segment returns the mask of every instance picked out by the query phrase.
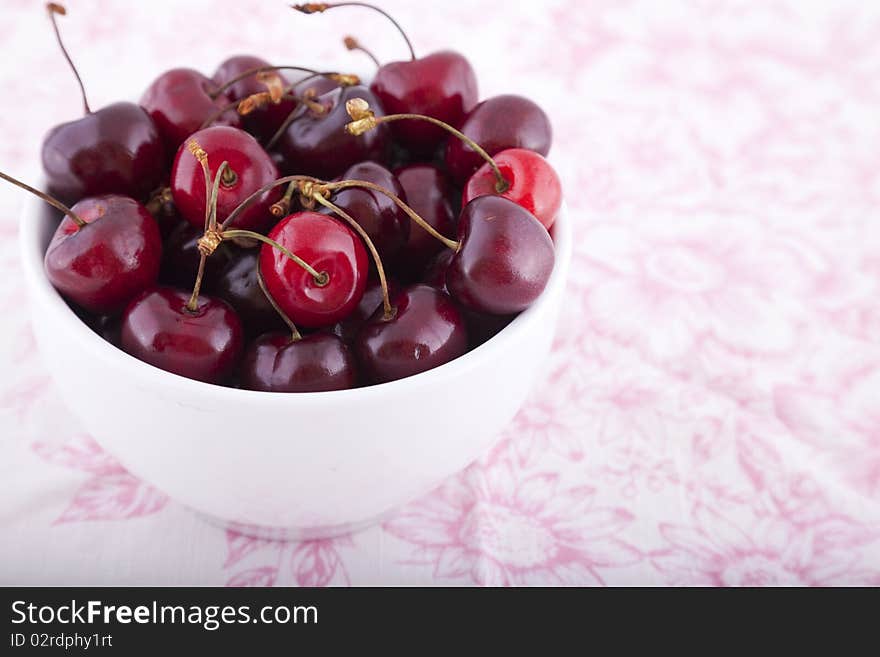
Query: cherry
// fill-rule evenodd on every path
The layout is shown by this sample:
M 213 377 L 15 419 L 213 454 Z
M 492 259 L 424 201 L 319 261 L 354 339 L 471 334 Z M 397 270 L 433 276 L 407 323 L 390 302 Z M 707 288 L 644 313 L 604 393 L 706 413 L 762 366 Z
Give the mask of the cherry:
M 515 202 L 530 212 L 547 230 L 552 226 L 561 207 L 562 197 L 561 183 L 555 171 L 541 155 L 531 150 L 515 148 L 499 152 L 493 158 L 508 186 L 500 195 Z M 480 196 L 497 194 L 497 177 L 488 163 L 475 172 L 467 182 L 463 190 L 462 205 L 466 206 L 470 201 Z
M 53 199 L 1 173 L 0 177 L 34 193 L 66 213 L 56 230 L 45 254 L 44 265 L 48 279 L 68 300 L 95 314 L 111 314 L 121 309 L 129 300 L 156 281 L 162 252 L 161 240 L 157 223 L 144 207 L 129 197 L 111 195 L 84 199 L 69 209 Z
M 460 127 L 462 133 L 480 145 L 491 156 L 503 150 L 514 148 L 528 149 L 546 156 L 549 151 L 552 140 L 552 129 L 546 113 L 531 100 L 517 95 L 500 95 L 481 102 L 469 113 Z M 461 185 L 484 163 L 482 157 L 464 142 L 451 136 L 447 141 L 445 155 L 446 167 L 455 183 Z
M 447 291 L 446 286 L 446 272 L 456 252 L 446 248 L 439 253 L 428 263 L 421 280 L 422 283 L 436 288 L 443 291 Z
M 278 249 L 265 245 L 261 248 L 260 267 L 269 294 L 295 324 L 310 328 L 329 326 L 350 314 L 360 301 L 366 285 L 368 266 L 367 252 L 358 237 L 345 225 L 336 219 L 313 211 L 301 211 L 285 217 L 270 232 L 269 237 L 310 265 L 317 276 L 309 272 Z
M 277 149 L 285 158 L 285 171 L 295 174 L 306 174 L 324 178 L 332 178 L 342 173 L 353 164 L 366 160 L 384 161 L 388 146 L 387 128 L 381 128 L 363 139 L 348 134 L 344 129 L 349 119 L 346 109 L 346 103 L 353 98 L 361 98 L 378 109 L 380 105 L 370 90 L 360 84 L 336 89 L 317 97 L 312 106 L 302 106 L 278 141 Z
M 160 281 L 167 285 L 178 287 L 186 287 L 191 285 L 197 274 L 201 256 L 198 245 L 205 229 L 198 229 L 186 222 L 182 222 L 174 228 L 165 243 L 160 274 Z M 213 293 L 218 284 L 224 269 L 231 259 L 231 252 L 222 244 L 206 262 L 205 266 L 203 286 L 206 292 Z
M 465 307 L 475 311 L 498 315 L 507 315 L 523 311 L 541 294 L 551 274 L 555 260 L 553 244 L 548 233 L 533 215 L 519 205 L 501 196 L 491 195 L 476 198 L 466 205 L 459 218 L 459 247 L 447 270 L 446 284 L 451 295 Z
M 240 379 L 243 389 L 277 392 L 318 392 L 353 388 L 357 381 L 357 371 L 354 357 L 346 344 L 334 334 L 319 332 L 294 340 L 286 333 L 271 333 L 263 335 L 250 345 L 246 351 L 242 362 Z
M 333 203 L 347 212 L 362 226 L 375 245 L 380 257 L 386 261 L 393 260 L 406 244 L 410 234 L 410 220 L 397 204 L 386 195 L 370 189 L 358 188 L 347 188 L 337 192 L 333 199 Z M 341 178 L 367 181 L 385 188 L 406 202 L 406 195 L 396 176 L 383 166 L 374 162 L 362 162 L 349 167 Z M 320 210 L 325 213 L 333 213 L 327 208 Z
M 84 197 L 115 193 L 129 196 L 142 200 L 158 185 L 162 177 L 165 154 L 158 130 L 149 115 L 139 106 L 129 102 L 118 102 L 93 112 L 90 109 L 82 81 L 61 39 L 56 20 L 56 14 L 64 15 L 67 11 L 59 4 L 49 3 L 48 9 L 57 41 L 77 80 L 81 92 L 85 116 L 79 119 L 58 125 L 51 129 L 45 138 L 42 147 L 42 163 L 52 192 L 66 199 L 75 201 Z
M 446 293 L 425 285 L 416 285 L 404 289 L 392 298 L 395 313 L 388 319 L 381 308 L 364 324 L 355 341 L 355 350 L 364 375 L 372 382 L 378 383 L 404 378 L 433 368 L 457 358 L 466 351 L 468 342 L 466 329 L 462 315 L 455 303 Z
M 414 164 L 397 169 L 395 173 L 405 193 L 405 198 L 410 207 L 441 234 L 449 235 L 454 233 L 454 216 L 448 199 L 449 187 L 447 178 L 438 167 L 430 164 Z M 417 224 L 411 226 L 409 238 L 397 263 L 398 271 L 410 278 L 417 278 L 425 269 L 425 263 L 441 250 L 443 245 Z
M 158 77 L 147 89 L 141 99 L 140 104 L 149 114 L 157 126 L 165 144 L 167 155 L 176 153 L 180 145 L 192 134 L 200 129 L 205 121 L 230 103 L 229 97 L 223 93 L 215 94 L 216 86 L 212 80 L 195 70 L 186 68 L 178 68 L 167 71 Z M 241 123 L 240 118 L 233 108 L 215 119 L 214 124 L 239 127 Z
M 272 331 L 282 330 L 285 326 L 259 285 L 257 269 L 259 249 L 230 249 L 235 252 L 218 275 L 213 285 L 216 295 L 229 303 L 237 312 L 242 322 L 246 335 L 255 336 Z
M 361 300 L 353 311 L 345 318 L 333 325 L 330 330 L 348 343 L 352 343 L 363 325 L 383 303 L 383 292 L 379 279 L 369 279 Z M 393 280 L 388 280 L 387 284 L 389 297 L 394 297 L 402 288 Z
M 228 166 L 222 171 L 217 202 L 217 220 L 223 222 L 235 207 L 260 188 L 278 178 L 278 171 L 271 158 L 251 135 L 241 129 L 225 126 L 213 126 L 195 133 L 178 149 L 171 175 L 171 189 L 175 203 L 183 218 L 195 226 L 204 227 L 207 201 L 203 165 L 193 153 L 191 145 L 200 146 L 207 154 L 207 162 L 210 169 L 216 172 L 225 161 Z M 266 192 L 235 219 L 232 227 L 250 230 L 264 230 L 273 218 L 268 208 L 281 196 L 277 188 Z
M 242 350 L 243 333 L 240 321 L 234 310 L 225 301 L 207 296 L 198 296 L 193 304 L 189 293 L 166 287 L 155 287 L 144 292 L 130 303 L 123 314 L 121 334 L 121 348 L 136 358 L 172 373 L 210 383 L 221 383 L 228 380 L 237 364 Z

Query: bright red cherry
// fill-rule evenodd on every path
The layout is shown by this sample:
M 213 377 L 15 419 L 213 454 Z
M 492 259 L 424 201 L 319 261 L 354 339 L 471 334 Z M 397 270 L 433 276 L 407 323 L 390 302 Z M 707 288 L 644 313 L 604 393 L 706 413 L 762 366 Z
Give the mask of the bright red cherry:
M 357 382 L 357 370 L 355 360 L 348 346 L 336 335 L 319 332 L 293 340 L 288 333 L 272 333 L 263 335 L 249 346 L 242 361 L 240 380 L 243 388 L 271 392 L 318 392 L 347 389 L 355 386 Z
M 157 126 L 166 146 L 166 151 L 169 156 L 177 152 L 178 148 L 190 135 L 199 130 L 204 122 L 218 111 L 230 103 L 229 97 L 223 93 L 214 95 L 217 87 L 211 79 L 192 69 L 179 68 L 167 71 L 158 77 L 147 89 L 141 99 L 140 104 L 149 114 Z M 241 126 L 240 118 L 234 110 L 229 110 L 216 119 L 211 125 Z
M 213 282 L 212 288 L 217 296 L 228 302 L 237 312 L 242 322 L 246 335 L 254 337 L 265 333 L 285 330 L 285 325 L 260 287 L 258 282 L 257 271 L 259 252 L 258 248 L 242 249 L 228 247 L 234 254 Z M 213 255 L 206 262 L 211 261 Z
M 535 216 L 548 230 L 554 222 L 561 206 L 562 200 L 561 182 L 555 171 L 543 157 L 534 151 L 522 149 L 507 149 L 493 156 L 495 162 L 509 186 L 500 196 L 512 200 Z M 463 190 L 462 205 L 466 206 L 472 199 L 486 195 L 499 195 L 496 190 L 497 178 L 487 162 L 470 177 Z
M 301 107 L 290 125 L 278 141 L 277 149 L 285 158 L 285 173 L 310 175 L 322 178 L 332 178 L 341 174 L 353 164 L 366 160 L 385 161 L 389 142 L 388 127 L 380 126 L 365 136 L 357 137 L 346 132 L 345 126 L 350 120 L 345 103 L 352 98 L 363 98 L 374 108 L 377 116 L 381 116 L 381 107 L 372 92 L 364 86 L 355 85 L 336 89 L 317 97 L 314 101 L 315 105 Z
M 552 143 L 552 128 L 546 113 L 533 101 L 518 95 L 500 95 L 481 102 L 469 112 L 459 130 L 479 145 L 491 156 L 507 149 L 516 148 L 531 150 L 546 156 Z M 461 185 L 484 163 L 484 159 L 465 142 L 450 135 L 446 142 L 445 163 L 451 177 L 456 184 Z
M 162 255 L 162 244 L 156 221 L 143 206 L 129 197 L 109 195 L 100 197 L 83 199 L 70 209 L 87 225 L 79 226 L 70 216 L 65 216 L 56 230 L 45 254 L 44 265 L 49 280 L 63 295 L 76 304 L 95 314 L 109 314 L 120 311 L 131 299 L 156 282 Z
M 477 79 L 473 69 L 465 57 L 453 51 L 443 51 L 409 61 L 393 62 L 380 67 L 370 87 L 388 114 L 412 113 L 427 115 L 453 125 L 458 125 L 478 101 Z M 400 121 L 391 126 L 396 139 L 408 149 L 420 155 L 430 155 L 446 138 L 446 133 L 439 127 L 420 121 Z
M 457 358 L 466 351 L 468 342 L 467 333 L 462 315 L 455 303 L 446 293 L 425 285 L 416 285 L 399 292 L 391 301 L 396 311 L 391 318 L 386 318 L 380 307 L 362 328 L 355 341 L 355 350 L 364 375 L 372 382 L 376 383 L 396 380 L 426 371 Z
M 282 252 L 269 245 L 261 246 L 260 267 L 268 292 L 285 314 L 298 326 L 313 328 L 329 326 L 349 315 L 361 299 L 366 285 L 369 263 L 366 250 L 357 235 L 339 220 L 316 212 L 304 211 L 285 216 L 269 233 L 269 237 L 300 258 L 322 277 L 318 279 Z
M 172 373 L 210 383 L 223 383 L 229 379 L 241 356 L 243 336 L 240 320 L 232 308 L 222 300 L 202 295 L 198 299 L 194 310 L 188 308 L 190 293 L 167 287 L 155 287 L 144 292 L 130 303 L 123 314 L 121 334 L 121 348 L 136 358 Z
M 448 267 L 446 281 L 448 292 L 466 308 L 480 312 L 499 315 L 507 315 L 519 312 L 528 307 L 544 290 L 553 268 L 555 259 L 553 243 L 546 229 L 523 207 L 504 197 L 493 195 L 477 197 L 466 205 L 459 218 L 459 248 Z
M 268 154 L 252 136 L 241 129 L 225 126 L 213 126 L 192 134 L 177 152 L 171 175 L 171 188 L 175 204 L 184 219 L 195 227 L 204 227 L 205 222 L 206 192 L 203 168 L 188 148 L 188 143 L 195 142 L 207 152 L 208 164 L 212 173 L 216 173 L 223 162 L 227 162 L 228 166 L 221 174 L 217 202 L 217 219 L 221 224 L 236 206 L 256 191 L 279 177 L 277 167 Z M 282 195 L 280 189 L 276 187 L 266 192 L 243 212 L 237 216 L 230 227 L 258 231 L 265 229 L 274 219 L 268 208 Z
M 386 195 L 367 188 L 347 188 L 341 190 L 334 195 L 332 202 L 350 214 L 366 232 L 374 244 L 383 262 L 392 262 L 407 243 L 411 230 L 409 217 Z M 367 181 L 385 188 L 407 203 L 407 197 L 397 177 L 382 165 L 369 161 L 356 164 L 348 168 L 341 176 L 344 179 Z M 334 214 L 331 209 L 321 209 L 323 213 Z
M 414 164 L 397 169 L 395 173 L 405 193 L 406 201 L 426 222 L 440 233 L 450 237 L 454 235 L 455 219 L 448 199 L 449 187 L 447 178 L 439 168 L 430 164 Z M 443 248 L 443 244 L 414 222 L 411 226 L 408 240 L 397 262 L 397 270 L 409 278 L 414 279 L 421 275 L 430 259 Z

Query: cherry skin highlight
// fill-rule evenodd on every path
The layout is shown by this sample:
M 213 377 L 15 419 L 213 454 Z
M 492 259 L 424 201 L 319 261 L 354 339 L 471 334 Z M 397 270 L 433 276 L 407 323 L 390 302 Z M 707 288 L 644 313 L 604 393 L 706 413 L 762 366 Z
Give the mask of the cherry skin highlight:
M 210 96 L 217 87 L 211 79 L 192 69 L 178 68 L 167 71 L 158 77 L 147 89 L 141 99 L 140 104 L 149 114 L 155 123 L 164 141 L 168 157 L 173 156 L 184 141 L 201 127 L 205 120 L 230 103 L 229 97 L 221 92 L 215 99 Z M 241 126 L 240 117 L 233 109 L 224 113 L 215 120 L 214 125 Z
M 494 195 L 477 197 L 466 205 L 459 219 L 459 248 L 447 268 L 446 283 L 449 293 L 466 308 L 474 311 L 498 315 L 514 314 L 527 308 L 543 291 L 552 272 L 555 258 L 553 243 L 546 229 L 526 210 L 509 199 Z
M 187 144 L 194 140 L 207 152 L 208 162 L 212 175 L 216 175 L 222 163 L 227 162 L 229 168 L 221 176 L 217 200 L 217 220 L 221 223 L 244 200 L 263 186 L 279 178 L 277 167 L 271 158 L 253 137 L 241 129 L 225 126 L 214 126 L 194 133 L 178 150 L 171 174 L 171 189 L 175 203 L 182 217 L 195 227 L 203 228 L 205 223 L 206 194 L 204 173 L 201 165 L 188 149 Z M 229 227 L 259 231 L 264 230 L 274 219 L 268 208 L 281 197 L 281 189 L 277 187 L 266 192 L 235 219 Z
M 496 189 L 496 177 L 487 162 L 469 178 L 463 190 L 462 203 L 463 207 L 475 198 L 487 195 L 498 195 L 515 202 L 533 215 L 549 230 L 556 218 L 562 203 L 562 194 L 561 183 L 555 171 L 541 155 L 530 150 L 518 149 L 508 149 L 497 154 L 493 158 L 510 187 L 499 195 Z
M 242 361 L 240 381 L 243 388 L 271 392 L 320 392 L 353 388 L 357 382 L 357 370 L 355 360 L 348 346 L 336 335 L 320 332 L 294 340 L 286 333 L 271 333 L 263 335 L 249 346 Z
M 425 285 L 416 285 L 404 289 L 393 297 L 392 304 L 396 310 L 391 319 L 385 318 L 383 309 L 379 308 L 360 330 L 355 342 L 355 350 L 362 373 L 370 382 L 377 383 L 396 380 L 426 371 L 450 361 L 465 353 L 468 343 L 467 332 L 462 315 L 456 304 L 446 293 Z
M 69 200 L 78 200 L 84 197 L 111 194 L 119 194 L 142 200 L 161 183 L 165 161 L 165 151 L 158 129 L 148 114 L 139 106 L 129 102 L 118 102 L 76 120 L 55 126 L 45 137 L 42 148 L 42 163 L 48 179 L 49 188 L 53 194 Z
M 273 246 L 264 243 L 260 251 L 260 266 L 267 289 L 273 299 L 294 324 L 301 327 L 314 328 L 329 326 L 349 315 L 359 302 L 366 286 L 369 264 L 367 252 L 357 235 L 339 220 L 316 212 L 304 211 L 285 216 L 269 233 L 269 237 L 299 257 L 329 279 L 322 286 L 310 273 Z
M 135 296 L 156 283 L 162 256 L 162 245 L 158 227 L 155 220 L 144 207 L 129 197 L 109 195 L 93 198 L 83 199 L 70 209 L 88 224 L 80 228 L 68 215 L 61 221 L 46 251 L 44 265 L 47 276 L 54 287 L 73 303 L 95 314 L 111 314 L 119 311 Z
M 381 106 L 371 91 L 358 85 L 335 89 L 318 97 L 314 100 L 326 109 L 318 114 L 314 109 L 304 106 L 299 109 L 295 118 L 279 140 L 277 148 L 284 158 L 285 173 L 310 175 L 326 179 L 338 176 L 351 166 L 364 160 L 385 161 L 389 143 L 388 126 L 382 125 L 361 136 L 350 135 L 345 130 L 345 125 L 351 121 L 345 107 L 346 102 L 353 98 L 361 98 L 367 101 L 378 116 L 382 115 Z
M 533 101 L 518 95 L 499 95 L 481 102 L 469 112 L 460 127 L 461 132 L 478 144 L 491 156 L 507 149 L 514 148 L 532 150 L 543 156 L 548 154 L 552 141 L 552 128 L 546 113 Z M 482 157 L 467 144 L 451 134 L 446 140 L 445 163 L 451 177 L 456 184 L 461 185 L 484 163 Z
M 455 126 L 460 124 L 464 117 L 478 102 L 477 80 L 473 69 L 465 57 L 453 51 L 442 51 L 409 61 L 388 63 L 379 68 L 370 88 L 381 103 L 381 107 L 389 114 L 410 113 L 427 115 Z M 448 133 L 438 127 L 422 121 L 396 121 L 390 126 L 397 140 L 409 150 L 421 156 L 430 155 L 445 140 Z
M 232 308 L 222 300 L 202 295 L 198 299 L 195 311 L 187 309 L 190 293 L 167 287 L 154 287 L 144 292 L 130 303 L 123 314 L 121 333 L 121 348 L 134 357 L 169 372 L 193 379 L 210 383 L 224 383 L 229 379 L 239 360 L 242 349 L 243 335 L 240 320 Z

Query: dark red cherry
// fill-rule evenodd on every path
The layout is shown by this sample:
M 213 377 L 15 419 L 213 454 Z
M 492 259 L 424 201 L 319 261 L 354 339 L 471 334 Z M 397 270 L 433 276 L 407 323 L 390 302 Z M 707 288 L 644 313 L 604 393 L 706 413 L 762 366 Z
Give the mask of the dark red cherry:
M 339 87 L 339 83 L 327 77 L 319 76 L 313 77 L 307 76 L 295 84 L 292 91 L 298 97 L 302 97 L 303 95 L 318 96 L 325 94 Z
M 170 184 L 175 203 L 183 218 L 196 227 L 204 227 L 205 222 L 206 192 L 205 180 L 202 166 L 189 150 L 187 144 L 191 141 L 197 142 L 208 154 L 208 163 L 212 174 L 216 174 L 224 161 L 229 167 L 221 174 L 217 200 L 217 220 L 222 223 L 235 207 L 256 191 L 279 177 L 277 168 L 269 155 L 251 135 L 241 129 L 225 126 L 214 126 L 194 133 L 178 150 L 172 170 Z M 281 197 L 281 188 L 275 187 L 265 193 L 236 218 L 230 227 L 258 231 L 264 230 L 274 219 L 268 208 Z
M 201 255 L 198 249 L 198 242 L 205 232 L 185 222 L 181 222 L 172 231 L 164 246 L 162 263 L 159 280 L 164 284 L 185 289 L 192 286 L 196 278 Z M 201 289 L 207 293 L 212 294 L 223 269 L 231 258 L 230 246 L 224 241 L 206 261 L 203 281 Z
M 347 212 L 364 228 L 376 247 L 383 262 L 390 263 L 401 251 L 409 238 L 411 220 L 387 195 L 368 189 L 348 188 L 335 193 L 332 202 Z M 361 162 L 350 167 L 342 174 L 342 178 L 367 181 L 383 187 L 407 202 L 407 197 L 397 177 L 383 166 L 374 162 Z M 333 215 L 333 211 L 325 208 L 321 212 Z
M 439 168 L 430 164 L 414 164 L 397 169 L 395 173 L 406 194 L 407 203 L 430 225 L 443 235 L 450 237 L 454 237 L 454 216 L 448 200 L 449 188 L 448 180 Z M 421 275 L 430 259 L 445 247 L 442 243 L 416 224 L 412 223 L 408 241 L 398 261 L 397 270 L 410 279 L 415 279 Z
M 282 124 L 290 112 L 296 108 L 296 102 L 292 100 L 282 100 L 277 104 L 271 104 L 257 109 L 241 118 L 244 128 L 258 137 L 264 139 L 270 138 Z M 222 62 L 212 77 L 215 84 L 220 86 L 248 71 L 257 68 L 271 66 L 267 61 L 255 56 L 247 55 L 237 55 L 228 58 Z M 265 92 L 268 87 L 257 79 L 257 73 L 232 84 L 225 92 L 231 101 L 239 101 L 254 94 Z M 286 88 L 288 83 L 281 71 L 274 73 L 279 76 Z
M 326 109 L 320 114 L 313 109 L 303 106 L 278 142 L 277 148 L 285 159 L 285 172 L 292 174 L 302 174 L 331 179 L 341 174 L 352 165 L 365 160 L 384 161 L 389 142 L 387 126 L 381 125 L 361 136 L 353 136 L 346 132 L 345 125 L 351 121 L 345 107 L 346 102 L 353 98 L 361 98 L 367 101 L 378 117 L 382 115 L 381 106 L 371 91 L 364 86 L 351 86 L 336 89 L 318 97 L 314 100 Z
M 352 343 L 363 325 L 383 303 L 382 288 L 377 278 L 372 278 L 368 282 L 362 297 L 356 308 L 344 319 L 333 325 L 331 331 L 348 343 Z M 392 279 L 387 279 L 389 297 L 394 297 L 401 289 L 400 285 Z
M 422 276 L 421 282 L 446 292 L 446 273 L 451 262 L 455 255 L 454 251 L 448 248 L 444 248 L 444 250 L 437 254 L 434 258 L 430 260 Z
M 364 376 L 376 383 L 399 379 L 423 372 L 455 359 L 466 351 L 468 342 L 466 329 L 462 315 L 455 303 L 446 293 L 425 285 L 415 285 L 400 291 L 391 301 L 397 312 L 389 319 L 384 318 L 384 309 L 379 308 L 361 329 L 355 341 L 355 351 Z
M 167 71 L 158 77 L 147 89 L 141 99 L 140 103 L 153 119 L 164 141 L 168 157 L 172 156 L 183 142 L 193 133 L 199 130 L 205 120 L 230 103 L 230 98 L 222 93 L 215 98 L 211 98 L 216 86 L 211 79 L 192 69 L 178 68 Z M 240 118 L 234 110 L 230 110 L 218 117 L 213 124 L 218 125 L 240 126 Z
M 129 102 L 118 102 L 76 120 L 56 126 L 47 134 L 42 147 L 42 160 L 51 192 L 68 200 L 107 194 L 120 194 L 143 200 L 161 182 L 165 160 L 164 147 L 156 126 L 148 114 L 139 106 Z
M 248 347 L 243 358 L 240 377 L 242 387 L 247 389 L 274 392 L 320 392 L 353 388 L 357 382 L 357 371 L 355 361 L 348 346 L 337 336 L 329 333 L 319 332 L 294 340 L 286 333 L 272 333 L 261 336 Z
M 222 300 L 203 295 L 199 297 L 196 309 L 191 311 L 187 306 L 191 293 L 167 287 L 154 287 L 144 292 L 130 303 L 122 316 L 121 348 L 136 358 L 167 371 L 189 378 L 212 383 L 222 383 L 229 378 L 237 364 L 242 350 L 243 335 L 240 321 L 234 310 Z
M 260 260 L 261 271 L 268 291 L 277 304 L 297 326 L 312 328 L 329 326 L 349 315 L 360 301 L 366 285 L 369 263 L 366 250 L 357 235 L 339 220 L 316 212 L 303 211 L 286 216 L 270 232 L 269 237 L 299 257 L 321 274 L 325 274 L 328 281 L 322 284 L 312 275 L 277 249 L 267 244 L 261 247 Z
M 393 62 L 380 67 L 370 87 L 387 114 L 411 113 L 428 115 L 455 126 L 460 124 L 466 115 L 478 102 L 477 77 L 465 56 L 452 51 L 443 51 L 409 61 Z M 423 121 L 399 121 L 392 124 L 391 128 L 397 140 L 410 150 L 421 155 L 430 155 L 446 138 L 448 133 L 438 127 Z
M 544 290 L 554 265 L 554 247 L 547 230 L 523 207 L 501 196 L 480 196 L 466 205 L 459 218 L 459 248 L 448 267 L 446 282 L 449 293 L 466 308 L 480 312 L 499 315 L 507 315 L 519 312 L 528 307 Z
M 561 183 L 555 171 L 543 157 L 534 151 L 522 149 L 509 149 L 496 154 L 493 158 L 510 187 L 500 195 L 515 202 L 535 216 L 548 230 L 555 220 L 562 203 L 562 194 Z M 487 162 L 469 178 L 463 191 L 462 204 L 464 206 L 475 198 L 486 195 L 497 195 L 495 175 Z
M 69 300 L 95 314 L 109 314 L 120 311 L 131 299 L 156 282 L 162 255 L 162 245 L 158 227 L 155 220 L 143 206 L 129 197 L 109 195 L 100 197 L 83 199 L 70 209 L 88 224 L 80 228 L 68 215 L 61 221 L 46 251 L 44 262 L 46 273 L 51 283 Z
M 532 101 L 519 95 L 500 95 L 481 102 L 469 113 L 460 127 L 460 131 L 481 146 L 490 156 L 507 149 L 514 148 L 528 149 L 547 156 L 552 142 L 552 128 L 546 113 Z M 445 163 L 451 177 L 456 184 L 462 185 L 484 162 L 481 156 L 459 138 L 451 134 L 446 141 Z
M 233 254 L 231 258 L 217 277 L 213 287 L 216 295 L 229 303 L 237 312 L 242 322 L 246 335 L 253 337 L 273 331 L 283 331 L 286 327 L 259 286 L 257 272 L 259 248 L 239 249 L 232 248 Z

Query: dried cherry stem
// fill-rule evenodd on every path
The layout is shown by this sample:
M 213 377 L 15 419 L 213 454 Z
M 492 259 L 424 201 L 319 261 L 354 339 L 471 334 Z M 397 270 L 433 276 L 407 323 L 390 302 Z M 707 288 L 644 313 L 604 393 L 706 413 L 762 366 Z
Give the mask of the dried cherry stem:
M 253 231 L 241 229 L 228 229 L 219 232 L 222 240 L 240 238 L 249 238 L 254 239 L 269 245 L 278 250 L 302 268 L 312 276 L 316 285 L 320 287 L 326 286 L 329 282 L 329 275 L 325 272 L 318 272 L 301 258 L 276 241 L 264 235 Z
M 276 131 L 268 141 L 265 146 L 266 151 L 271 149 L 277 142 L 297 117 L 299 106 L 296 106 L 288 115 Z M 319 103 L 315 103 L 313 99 L 315 95 L 313 89 L 307 89 L 299 99 L 299 103 L 305 105 L 315 114 L 320 116 L 326 113 L 326 108 Z
M 367 246 L 376 265 L 377 272 L 382 292 L 384 319 L 389 320 L 394 317 L 395 311 L 390 302 L 388 288 L 387 280 L 382 261 L 376 248 L 372 240 L 362 226 L 349 214 L 341 208 L 328 200 L 318 191 L 314 191 L 311 197 L 318 203 L 329 209 L 342 218 L 355 230 Z
M 216 227 L 216 212 L 220 181 L 223 172 L 228 163 L 224 161 L 221 165 L 210 188 L 210 193 L 206 200 L 206 226 L 205 233 L 198 243 L 200 258 L 196 279 L 191 296 L 186 305 L 187 311 L 196 312 L 198 305 L 198 299 L 203 281 L 207 257 L 212 254 L 221 240 L 216 238 L 217 234 Z M 204 169 L 207 181 L 210 185 L 210 171 L 207 167 L 207 155 L 203 158 L 199 158 L 199 162 L 204 162 Z M 191 146 L 196 142 L 190 142 L 189 147 L 191 152 L 195 149 Z
M 291 181 L 282 198 L 271 206 L 270 207 L 270 212 L 274 217 L 279 218 L 283 217 L 289 212 L 293 193 L 299 190 L 299 181 Z
M 285 70 L 293 70 L 307 73 L 310 75 L 296 83 L 298 84 L 312 77 L 326 77 L 337 82 L 343 86 L 349 86 L 360 83 L 357 76 L 349 74 L 342 74 L 335 72 L 321 72 L 311 68 L 287 65 L 269 66 L 255 67 L 247 70 L 232 78 L 213 90 L 212 94 L 209 94 L 212 99 L 216 99 L 220 94 L 236 83 L 251 76 L 256 75 L 261 73 L 274 72 Z
M 262 275 L 261 266 L 258 259 L 256 270 L 257 280 L 261 290 L 272 307 L 285 323 L 288 327 L 291 333 L 291 341 L 294 342 L 303 339 L 296 326 L 286 313 L 282 310 L 268 290 Z
M 349 35 L 349 36 L 344 37 L 343 42 L 348 51 L 358 51 L 362 52 L 370 58 L 377 67 L 377 68 L 381 66 L 380 62 L 370 50 L 365 47 L 354 37 Z
M 60 4 L 51 2 L 46 5 L 58 44 L 74 75 L 79 85 L 85 113 L 90 114 L 91 112 L 82 80 L 79 73 L 63 43 L 57 23 L 56 15 L 66 15 L 66 8 Z
M 6 174 L 0 171 L 0 178 L 24 190 L 29 192 L 62 212 L 69 217 L 76 225 L 78 229 L 87 225 L 87 223 L 67 206 L 56 199 L 41 191 L 34 188 L 29 185 Z
M 331 191 L 348 188 L 363 188 L 376 191 L 388 197 L 402 210 L 409 216 L 409 218 L 432 236 L 440 241 L 447 247 L 456 251 L 460 248 L 460 243 L 444 236 L 422 218 L 409 206 L 391 191 L 385 188 L 370 182 L 361 180 L 344 180 L 340 181 L 324 183 L 319 187 Z
M 360 2 L 339 2 L 337 3 L 308 3 L 295 5 L 291 5 L 292 8 L 306 14 L 321 13 L 329 9 L 340 7 L 353 6 L 365 7 L 373 10 L 385 16 L 396 28 L 403 38 L 410 52 L 411 60 L 415 60 L 416 58 L 412 45 L 406 33 L 392 16 L 380 8 L 371 4 Z
M 322 182 L 310 176 L 292 175 L 280 178 L 265 185 L 254 192 L 240 203 L 227 217 L 220 226 L 220 230 L 224 230 L 243 212 L 266 193 L 276 187 L 288 184 L 293 181 L 303 181 Z
M 205 230 L 207 231 L 209 227 L 210 209 L 210 201 L 212 186 L 212 177 L 208 162 L 208 157 L 206 152 L 196 140 L 190 140 L 187 144 L 187 148 L 200 164 L 202 168 L 206 186 L 205 197 L 206 201 L 205 216 Z
M 359 98 L 354 98 L 346 101 L 346 109 L 352 121 L 345 126 L 346 132 L 358 137 L 382 124 L 400 120 L 418 120 L 425 121 L 442 128 L 455 136 L 471 148 L 491 166 L 496 179 L 495 191 L 500 194 L 509 189 L 510 185 L 503 175 L 494 159 L 476 142 L 449 124 L 430 116 L 405 113 L 388 115 L 376 117 L 366 100 Z

